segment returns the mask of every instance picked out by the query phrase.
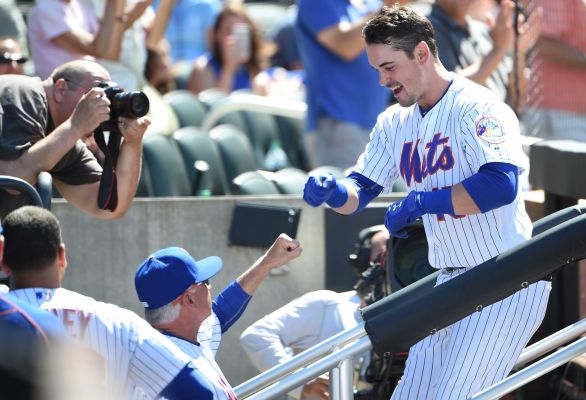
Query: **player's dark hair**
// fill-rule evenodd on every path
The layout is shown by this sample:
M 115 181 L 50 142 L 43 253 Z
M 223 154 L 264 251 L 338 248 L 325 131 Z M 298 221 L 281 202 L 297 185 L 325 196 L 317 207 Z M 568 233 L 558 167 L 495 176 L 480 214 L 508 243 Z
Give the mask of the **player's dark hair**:
M 409 8 L 395 5 L 391 7 L 383 6 L 379 12 L 367 22 L 363 29 L 362 34 L 364 39 L 367 44 L 386 44 L 397 50 L 401 50 L 407 53 L 407 54 L 413 60 L 415 47 L 422 41 L 426 43 L 434 57 L 438 57 L 438 53 L 434 35 L 434 30 L 430 21 L 424 16 Z
M 9 213 L 2 222 L 3 234 L 5 238 L 4 261 L 11 270 L 17 273 L 41 269 L 52 265 L 58 255 L 59 249 L 62 242 L 59 223 L 56 217 L 48 210 L 33 206 L 24 206 Z

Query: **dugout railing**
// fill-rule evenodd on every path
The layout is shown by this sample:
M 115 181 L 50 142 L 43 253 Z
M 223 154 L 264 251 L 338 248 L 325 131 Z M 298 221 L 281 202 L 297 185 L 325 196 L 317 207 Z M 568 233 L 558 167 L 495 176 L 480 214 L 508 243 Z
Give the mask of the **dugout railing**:
M 493 280 L 519 282 L 522 287 L 548 276 L 558 269 L 577 260 L 586 258 L 586 242 L 581 239 L 586 236 L 586 207 L 573 206 L 545 217 L 534 224 L 534 238 L 474 268 L 467 273 L 437 287 L 433 286 L 437 272 L 366 308 L 363 312 L 364 323 L 354 328 L 343 332 L 301 353 L 288 362 L 277 366 L 243 383 L 235 388 L 238 397 L 257 400 L 275 398 L 330 370 L 330 391 L 332 399 L 344 400 L 353 398 L 353 377 L 352 358 L 373 348 L 380 354 L 392 352 L 410 345 L 426 335 L 444 327 L 471 313 L 465 312 L 465 308 L 477 309 L 477 304 L 489 305 L 515 292 L 514 285 L 504 289 L 493 290 Z M 499 383 L 474 396 L 475 400 L 495 399 L 554 369 L 586 351 L 586 339 L 581 339 L 567 347 L 515 373 Z M 516 367 L 521 366 L 581 335 L 586 327 L 586 321 L 581 321 L 560 331 L 523 350 Z M 449 286 L 465 283 L 471 287 L 479 282 L 491 293 L 477 296 L 465 295 L 456 300 L 464 307 L 456 306 L 454 312 L 440 314 L 433 308 L 434 304 L 446 305 L 442 297 L 453 303 L 460 293 Z M 519 259 L 524 259 L 530 268 L 517 267 Z M 472 293 L 481 293 L 477 287 L 472 287 Z M 399 328 L 392 329 L 392 319 Z M 421 308 L 421 304 L 427 304 L 432 307 Z M 398 318 L 402 314 L 407 318 Z

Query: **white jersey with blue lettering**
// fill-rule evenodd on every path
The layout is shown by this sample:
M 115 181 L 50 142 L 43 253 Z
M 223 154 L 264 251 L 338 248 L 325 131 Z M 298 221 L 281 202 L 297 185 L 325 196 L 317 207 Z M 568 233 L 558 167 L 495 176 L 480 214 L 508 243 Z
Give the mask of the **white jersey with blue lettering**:
M 27 288 L 11 291 L 11 295 L 43 309 L 51 311 L 60 319 L 70 336 L 76 338 L 103 357 L 105 368 L 106 385 L 108 392 L 108 399 L 123 399 L 139 387 L 146 398 L 154 399 L 190 361 L 172 342 L 132 311 L 111 304 L 100 302 L 94 299 L 66 289 Z
M 528 160 L 522 149 L 518 121 L 513 111 L 489 90 L 453 73 L 452 81 L 444 96 L 426 113 L 416 104 L 409 107 L 392 106 L 380 114 L 371 134 L 370 142 L 358 161 L 355 170 L 387 189 L 391 187 L 395 180 L 401 177 L 410 191 L 431 191 L 453 186 L 476 173 L 483 164 L 494 162 L 508 163 L 518 166 L 520 174 L 528 172 Z M 532 225 L 525 209 L 519 188 L 515 200 L 509 204 L 484 213 L 465 216 L 434 214 L 427 214 L 422 216 L 429 247 L 429 261 L 431 266 L 438 268 L 474 267 L 531 237 Z
M 236 400 L 237 398 L 231 387 L 214 358 L 215 351 L 209 346 L 211 342 L 198 343 L 194 343 L 166 332 L 162 332 L 182 351 L 191 358 L 192 364 L 209 382 L 214 392 L 214 400 Z

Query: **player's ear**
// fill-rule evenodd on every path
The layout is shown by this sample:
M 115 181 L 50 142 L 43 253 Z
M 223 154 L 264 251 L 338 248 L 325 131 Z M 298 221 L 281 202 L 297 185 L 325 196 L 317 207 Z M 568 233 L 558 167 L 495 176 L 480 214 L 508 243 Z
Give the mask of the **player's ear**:
M 68 265 L 66 255 L 65 244 L 61 243 L 58 250 L 57 260 L 57 264 L 59 272 L 59 276 L 61 280 L 62 279 L 66 269 Z
M 430 56 L 430 50 L 426 42 L 422 41 L 418 43 L 418 44 L 415 48 L 414 54 L 415 58 L 418 63 L 422 64 L 426 63 Z

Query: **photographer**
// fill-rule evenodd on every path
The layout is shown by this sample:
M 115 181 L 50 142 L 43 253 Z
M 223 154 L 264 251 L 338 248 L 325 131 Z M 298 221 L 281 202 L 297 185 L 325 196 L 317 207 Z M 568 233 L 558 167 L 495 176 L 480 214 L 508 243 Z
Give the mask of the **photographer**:
M 98 205 L 98 196 L 102 169 L 95 157 L 81 140 L 91 136 L 100 125 L 110 120 L 111 103 L 103 88 L 97 86 L 111 79 L 108 72 L 96 62 L 85 60 L 75 60 L 56 68 L 48 79 L 42 81 L 38 78 L 13 75 L 0 75 L 0 174 L 19 177 L 35 185 L 39 172 L 48 171 L 52 175 L 55 186 L 68 201 L 83 211 L 98 218 L 109 219 L 120 218 L 128 209 L 134 196 L 140 173 L 143 134 L 150 123 L 148 118 L 117 118 L 117 127 L 124 140 L 120 148 L 115 175 L 118 203 L 113 211 L 101 209 Z M 4 216 L 10 211 L 26 203 L 24 196 L 5 191 L 0 193 L 0 215 Z
M 256 368 L 263 371 L 289 360 L 296 354 L 304 351 L 338 333 L 356 326 L 361 320 L 360 309 L 370 302 L 377 301 L 372 296 L 378 285 L 362 275 L 352 291 L 339 293 L 327 290 L 321 290 L 310 292 L 294 300 L 254 323 L 243 332 L 240 338 L 243 347 L 249 358 Z M 323 375 L 288 393 L 294 399 L 329 399 L 328 375 Z M 383 229 L 370 238 L 370 265 L 363 269 L 370 271 L 380 265 L 376 262 L 386 251 L 386 246 L 389 235 L 387 230 Z M 360 368 L 360 359 L 355 359 L 355 366 Z

